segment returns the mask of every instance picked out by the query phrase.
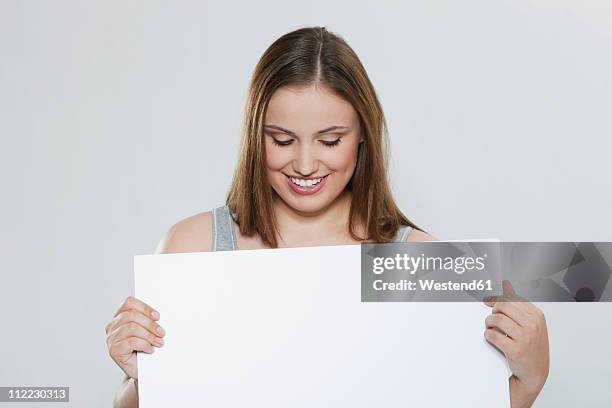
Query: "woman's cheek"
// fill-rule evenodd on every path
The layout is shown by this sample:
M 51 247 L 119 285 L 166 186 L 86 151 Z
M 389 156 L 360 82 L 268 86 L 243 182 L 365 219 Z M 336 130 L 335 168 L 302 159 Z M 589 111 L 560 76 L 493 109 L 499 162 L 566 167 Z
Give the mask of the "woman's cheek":
M 357 149 L 353 146 L 346 145 L 344 146 L 340 146 L 334 151 L 326 152 L 325 157 L 326 157 L 325 161 L 329 166 L 332 170 L 336 171 L 341 172 L 351 171 L 354 167 L 356 162 L 357 156 Z
M 275 150 L 275 146 L 267 146 L 266 155 L 266 164 L 269 169 L 278 171 L 285 167 L 291 160 L 291 154 L 287 152 L 281 152 L 277 147 Z

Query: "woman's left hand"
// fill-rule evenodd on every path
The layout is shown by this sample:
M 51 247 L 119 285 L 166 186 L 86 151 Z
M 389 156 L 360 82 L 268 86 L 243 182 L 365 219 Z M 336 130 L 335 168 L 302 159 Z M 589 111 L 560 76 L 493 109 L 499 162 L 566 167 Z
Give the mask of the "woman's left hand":
M 549 370 L 549 344 L 545 316 L 541 310 L 516 294 L 509 281 L 502 281 L 503 295 L 487 297 L 483 300 L 487 306 L 492 307 L 492 314 L 485 319 L 486 330 L 484 334 L 486 339 L 501 351 L 505 355 L 513 375 L 509 378 L 511 408 L 530 407 L 537 397 L 547 378 Z

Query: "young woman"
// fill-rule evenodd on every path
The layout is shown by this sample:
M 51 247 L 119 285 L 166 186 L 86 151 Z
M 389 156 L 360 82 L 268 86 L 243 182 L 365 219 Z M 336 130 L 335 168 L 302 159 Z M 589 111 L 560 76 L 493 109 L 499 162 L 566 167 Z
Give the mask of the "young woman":
M 320 27 L 295 30 L 276 40 L 264 53 L 255 69 L 251 80 L 244 117 L 240 157 L 225 205 L 187 218 L 172 226 L 161 241 L 157 252 L 163 253 L 354 244 L 365 242 L 420 241 L 435 239 L 405 217 L 394 202 L 387 178 L 387 130 L 383 112 L 374 89 L 358 57 L 342 38 Z M 529 407 L 538 395 L 548 375 L 548 342 L 544 317 L 539 309 L 527 302 L 506 302 L 517 296 L 506 286 L 506 296 L 485 303 L 494 309 L 486 321 L 485 337 L 505 354 L 514 374 L 509 381 L 512 408 Z M 126 377 L 115 398 L 115 407 L 138 407 L 136 352 L 152 353 L 155 347 L 162 347 L 165 333 L 158 323 L 160 316 L 152 307 L 133 297 L 128 297 L 106 327 L 109 354 L 125 373 Z

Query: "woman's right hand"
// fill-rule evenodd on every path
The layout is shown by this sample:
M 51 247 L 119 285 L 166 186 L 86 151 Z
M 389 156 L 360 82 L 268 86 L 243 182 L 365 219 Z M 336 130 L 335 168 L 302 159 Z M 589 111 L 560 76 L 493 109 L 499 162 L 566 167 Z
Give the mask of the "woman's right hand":
M 115 362 L 125 373 L 129 377 L 138 379 L 136 352 L 141 351 L 149 354 L 154 352 L 154 346 L 161 347 L 164 342 L 162 337 L 166 334 L 164 330 L 156 321 L 160 318 L 160 314 L 151 307 L 133 296 L 128 296 L 122 304 L 106 327 L 108 353 Z

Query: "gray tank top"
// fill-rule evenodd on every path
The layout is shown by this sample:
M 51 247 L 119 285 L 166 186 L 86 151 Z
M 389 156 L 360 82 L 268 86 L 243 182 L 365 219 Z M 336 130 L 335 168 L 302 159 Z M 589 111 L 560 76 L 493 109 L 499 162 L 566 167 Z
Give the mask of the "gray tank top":
M 212 247 L 212 251 L 221 251 L 238 250 L 236 235 L 234 227 L 235 223 L 228 207 L 225 205 L 213 209 Z M 407 236 L 412 229 L 410 226 L 402 225 L 399 229 L 393 242 L 404 242 Z

